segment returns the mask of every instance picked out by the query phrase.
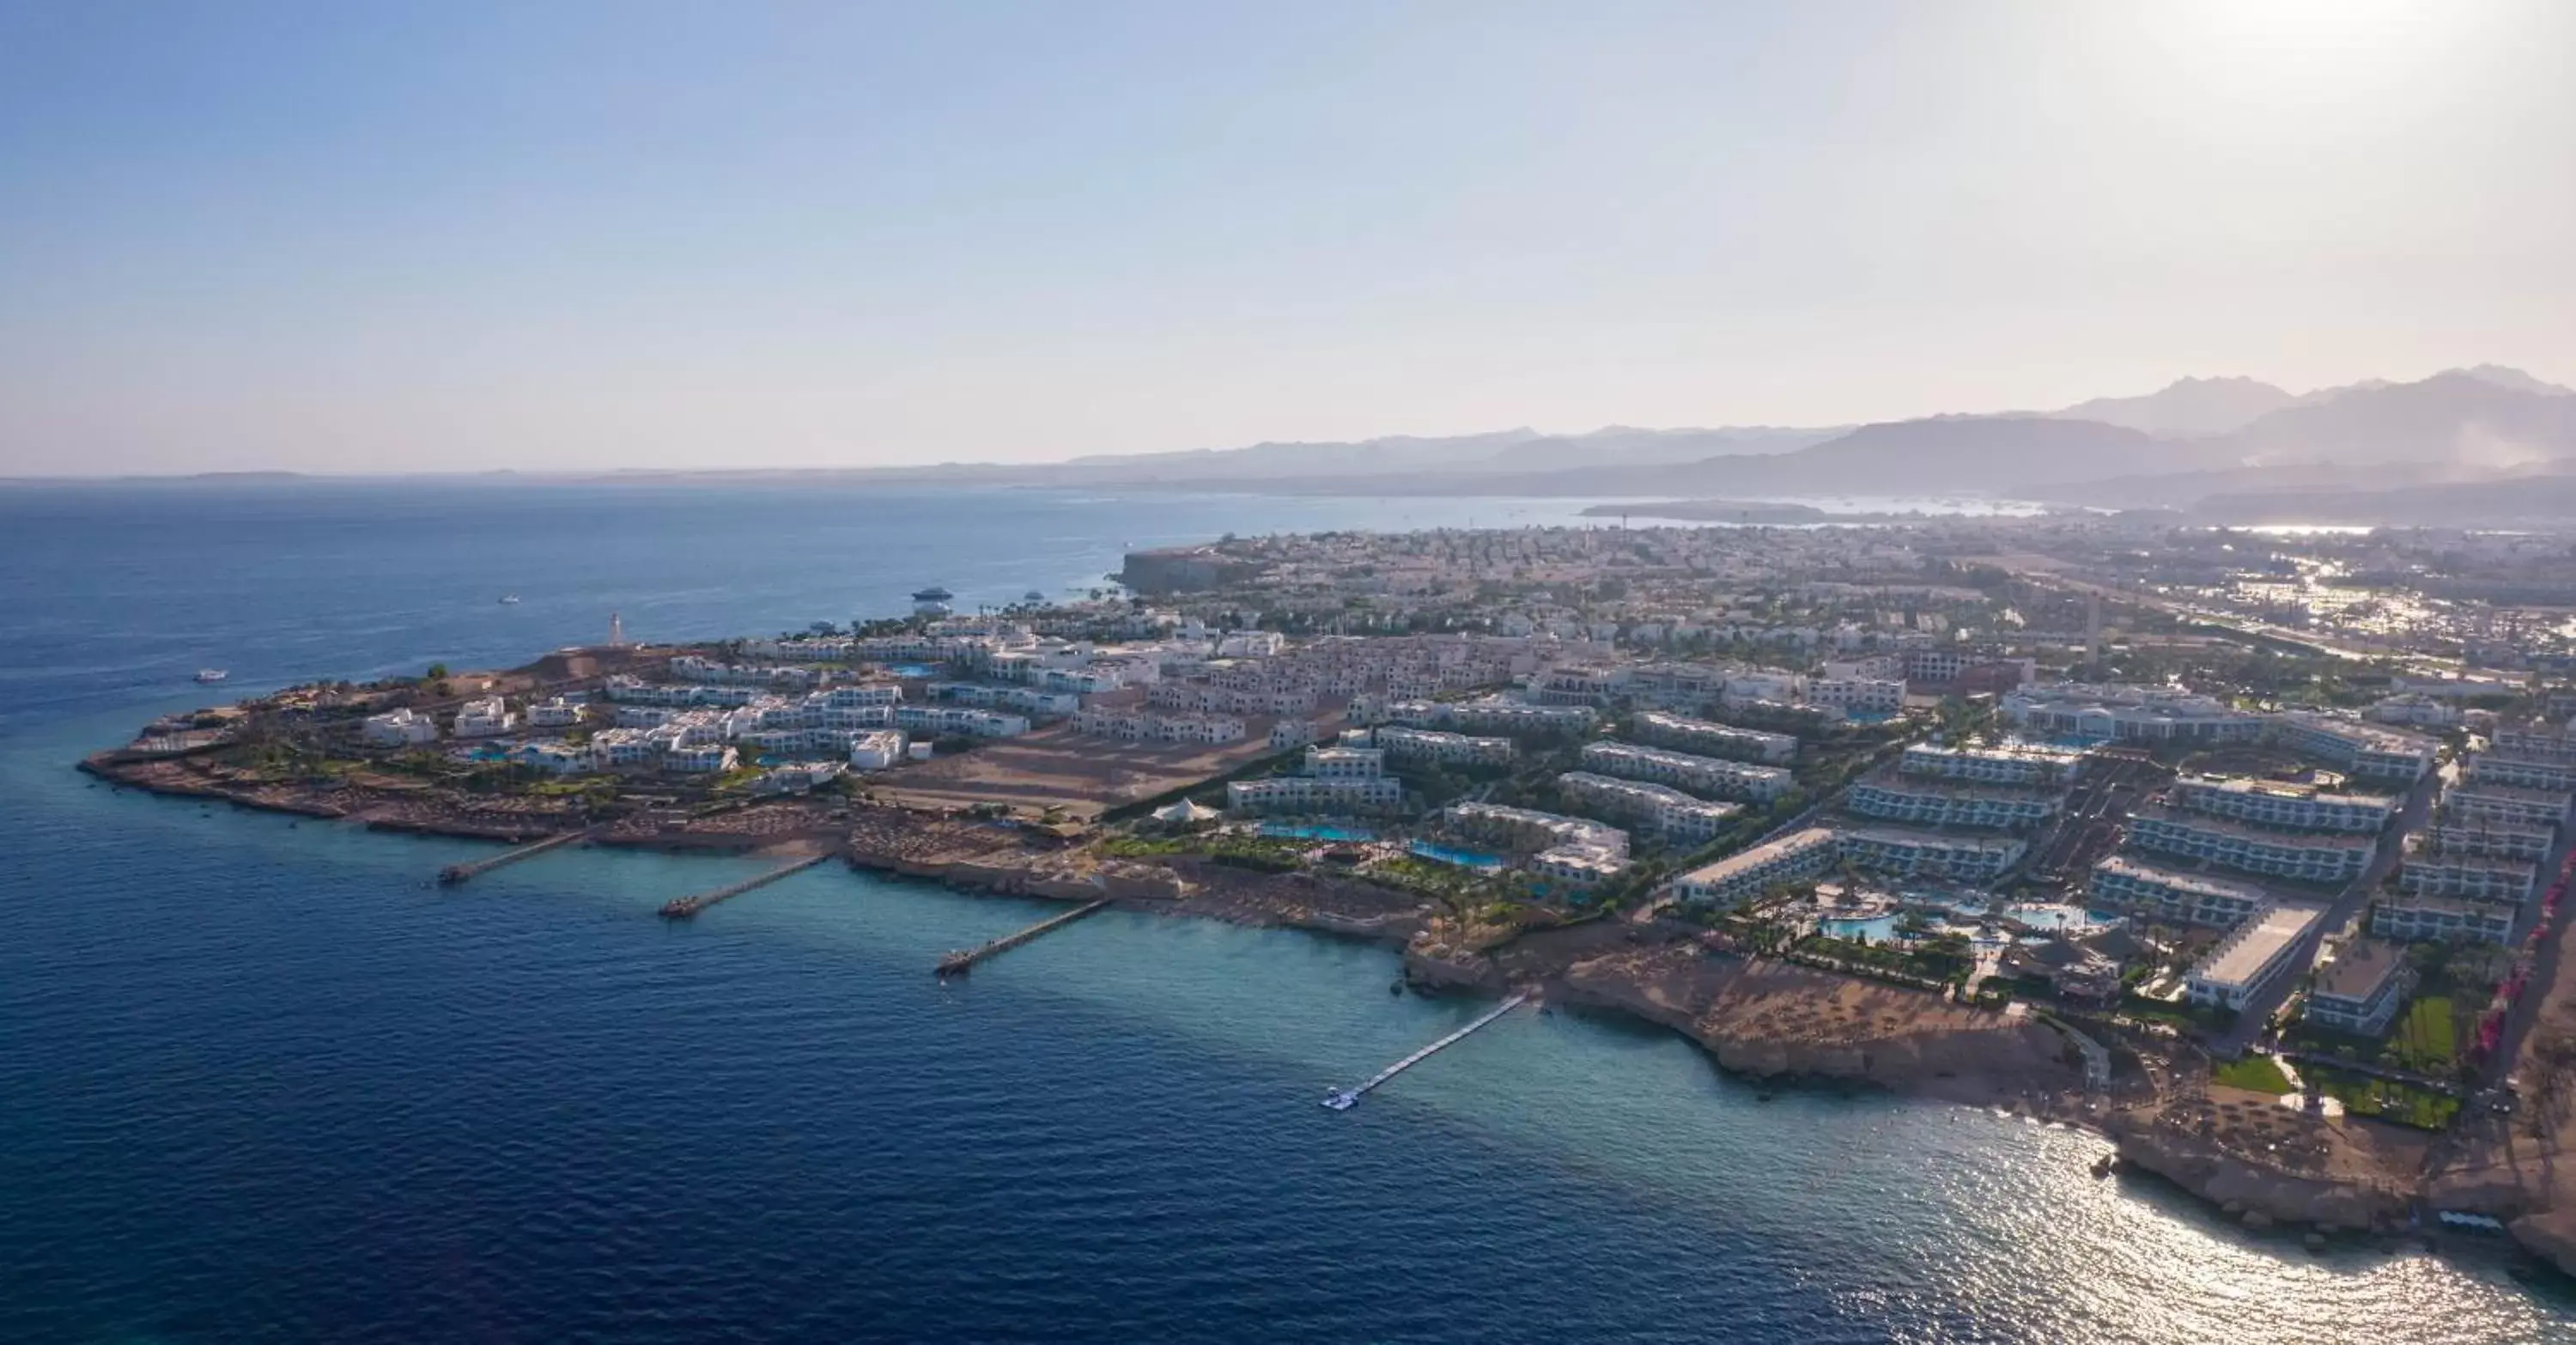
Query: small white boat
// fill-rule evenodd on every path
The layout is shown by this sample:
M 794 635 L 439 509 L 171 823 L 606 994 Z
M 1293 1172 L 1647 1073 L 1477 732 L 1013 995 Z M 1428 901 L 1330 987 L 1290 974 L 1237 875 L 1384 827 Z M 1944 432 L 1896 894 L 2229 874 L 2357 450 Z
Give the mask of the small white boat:
M 199 683 L 214 683 L 224 681 L 229 673 L 223 669 L 208 668 L 197 671 L 194 675 L 194 680 Z
M 512 594 L 508 594 L 499 598 L 499 603 L 503 605 L 518 605 L 521 600 L 518 595 Z
M 1346 1111 L 1353 1107 L 1358 1100 L 1358 1093 L 1354 1090 L 1340 1090 L 1329 1094 L 1321 1101 L 1324 1107 L 1338 1111 Z

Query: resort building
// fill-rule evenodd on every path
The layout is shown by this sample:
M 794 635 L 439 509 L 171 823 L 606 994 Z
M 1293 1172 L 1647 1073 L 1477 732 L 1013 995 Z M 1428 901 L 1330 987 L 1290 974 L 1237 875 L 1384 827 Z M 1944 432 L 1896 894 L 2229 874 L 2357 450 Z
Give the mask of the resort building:
M 1671 840 L 1701 845 L 1713 839 L 1741 811 L 1741 805 L 1705 801 L 1670 787 L 1584 772 L 1569 772 L 1556 777 L 1557 789 L 1569 799 L 1640 828 L 1657 832 Z
M 2474 824 L 2494 824 L 2555 830 L 2567 817 L 2576 796 L 2566 792 L 2529 789 L 2502 785 L 2461 783 L 2448 786 L 2440 797 L 2439 813 L 2444 821 Z
M 2036 735 L 2096 742 L 2212 742 L 2251 741 L 2261 736 L 2266 724 L 2261 716 L 2234 710 L 2213 698 L 2177 688 L 2068 683 L 2018 688 L 2005 694 L 1999 703 L 2004 719 Z
M 1675 882 L 1676 895 L 1685 903 L 1733 907 L 1757 895 L 1773 884 L 1809 878 L 1828 869 L 1839 858 L 1835 833 L 1829 828 L 1811 827 L 1769 841 L 1686 873 Z
M 2015 838 L 1968 836 L 1886 827 L 1861 827 L 1842 830 L 1837 837 L 1837 858 L 1858 868 L 1892 876 L 1937 878 L 1966 883 L 1982 883 L 1997 880 L 2021 860 L 2027 847 Z
M 2371 907 L 2368 930 L 2376 936 L 2407 941 L 2459 941 L 2507 944 L 2511 939 L 2516 921 L 2515 907 L 2453 898 L 2398 893 L 2382 891 Z
M 2035 791 L 1986 787 L 1881 773 L 1856 782 L 1845 797 L 1847 810 L 1863 817 L 1909 824 L 2017 830 L 2038 826 L 2062 812 L 2063 796 Z
M 2324 908 L 2306 903 L 2281 902 L 2269 906 L 2224 937 L 2186 978 L 2186 995 L 2191 1003 L 2235 1011 L 2247 1008 L 2298 962 L 2304 939 L 2319 925 Z
M 1441 764 L 1476 765 L 1508 765 L 1518 752 L 1511 738 L 1467 735 L 1443 731 L 1388 726 L 1344 734 L 1342 742 L 1378 748 L 1392 761 L 1423 761 Z
M 516 726 L 517 718 L 508 708 L 503 698 L 496 696 L 466 702 L 457 712 L 454 728 L 455 736 L 462 738 L 475 738 L 495 736 L 508 733 Z
M 2546 828 L 2499 823 L 2485 824 L 2439 819 L 2424 832 L 2425 845 L 2435 853 L 2537 862 L 2546 857 L 2555 840 L 2554 832 Z
M 885 729 L 859 732 L 850 743 L 847 761 L 851 770 L 872 771 L 887 769 L 903 761 L 907 751 L 907 738 L 900 730 Z
M 2474 753 L 2466 759 L 2463 778 L 2473 784 L 2564 792 L 2576 788 L 2576 761 L 2508 756 L 2498 752 Z
M 2355 776 L 2413 782 L 2434 768 L 2437 744 L 2432 739 L 2379 725 L 2306 711 L 2282 711 L 2271 717 L 2271 737 L 2279 743 L 2336 764 Z
M 2127 841 L 2140 849 L 2214 864 L 2246 873 L 2323 884 L 2347 884 L 2363 875 L 2376 849 L 2372 838 L 2360 836 L 2265 831 L 2218 818 L 2153 807 L 2133 811 L 2128 826 Z
M 361 739 L 372 745 L 394 747 L 423 745 L 436 742 L 440 735 L 434 718 L 407 708 L 365 717 L 361 726 Z
M 2576 762 L 2576 737 L 2570 737 L 2563 726 L 2544 723 L 2528 723 L 2509 727 L 2498 727 L 2490 737 L 2491 749 L 2498 754 L 2527 760 Z
M 944 703 L 1010 711 L 1036 718 L 1064 718 L 1076 714 L 1081 709 L 1081 697 L 1078 693 L 1046 690 L 1028 686 L 949 681 L 929 683 L 925 691 L 931 700 Z M 900 688 L 895 686 L 896 700 L 857 703 L 893 705 L 900 700 Z M 829 698 L 844 690 L 876 690 L 872 688 L 840 688 L 822 694 Z
M 2080 751 L 2029 745 L 1991 746 L 1943 746 L 1920 744 L 1908 747 L 1899 758 L 1898 771 L 1904 775 L 1955 780 L 1977 784 L 2060 789 L 2076 780 L 2086 756 Z
M 1242 740 L 1247 735 L 1244 721 L 1228 716 L 1196 715 L 1165 715 L 1095 708 L 1083 710 L 1073 718 L 1074 732 L 1083 736 L 1129 741 L 1218 745 Z
M 1787 792 L 1794 785 L 1794 774 L 1785 768 L 1759 765 L 1616 742 L 1587 743 L 1579 757 L 1586 772 L 1666 784 L 1760 802 L 1768 802 Z
M 2178 778 L 2168 795 L 2174 804 L 2193 811 L 2279 829 L 2342 833 L 2377 834 L 2396 813 L 2398 800 L 2388 796 L 2326 791 L 2310 785 L 2251 779 L 2186 775 Z
M 1632 717 L 1633 735 L 1647 743 L 1704 755 L 1779 765 L 1792 761 L 1799 742 L 1794 736 L 1745 728 L 1659 711 L 1643 711 Z
M 1903 681 L 1856 678 L 1822 678 L 1810 682 L 1806 698 L 1809 703 L 1839 708 L 1847 714 L 1862 715 L 1890 715 L 1903 711 L 1906 685 Z
M 1581 734 L 1598 722 L 1598 712 L 1587 705 L 1551 706 L 1493 698 L 1459 702 L 1412 700 L 1381 701 L 1374 697 L 1356 696 L 1351 700 L 1350 719 L 1355 724 L 1395 723 L 1402 726 L 1515 736 Z
M 1269 748 L 1276 753 L 1312 745 L 1320 739 L 1322 730 L 1318 722 L 1292 717 L 1282 717 L 1273 724 L 1268 739 Z
M 660 755 L 661 745 L 644 730 L 635 728 L 611 728 L 598 731 L 591 738 L 589 747 L 596 768 L 603 770 L 631 770 L 647 768 L 655 764 Z
M 2345 944 L 2331 962 L 2320 968 L 2305 1001 L 2303 1019 L 2325 1029 L 2374 1038 L 2385 1032 L 2414 982 L 2402 949 L 2380 940 L 2360 937 Z
M 1338 746 L 1327 747 L 1311 746 L 1304 751 L 1303 774 L 1313 778 L 1336 779 L 1363 779 L 1383 776 L 1385 755 L 1382 750 L 1370 747 Z
M 2459 898 L 2511 905 L 2527 902 L 2537 890 L 2537 869 L 2531 863 L 2474 856 L 2430 853 L 2412 850 L 2400 867 L 2394 884 L 2398 891 L 2413 895 Z
M 1249 781 L 1237 781 L 1227 784 L 1227 810 L 1241 814 L 1284 813 L 1375 813 L 1391 810 L 1403 802 L 1403 782 L 1392 777 L 1347 776 L 1323 777 L 1284 775 Z
M 670 744 L 662 753 L 662 767 L 667 771 L 677 773 L 720 773 L 737 769 L 740 763 L 738 749 L 723 743 Z
M 916 736 L 1012 737 L 1028 733 L 1031 722 L 1023 716 L 966 707 L 902 705 L 892 710 L 892 724 Z
M 532 729 L 558 729 L 576 726 L 583 722 L 587 708 L 586 704 L 557 697 L 530 705 L 527 711 L 527 724 Z
M 1624 855 L 1629 847 L 1626 832 L 1595 820 L 1473 801 L 1452 805 L 1442 811 L 1445 826 L 1463 835 L 1507 845 L 1519 851 L 1534 852 L 1566 846 L 1606 849 Z
M 2115 854 L 2095 865 L 2089 887 L 2091 904 L 2165 923 L 2231 927 L 2275 903 L 2274 894 L 2255 883 L 2218 876 L 2173 870 Z

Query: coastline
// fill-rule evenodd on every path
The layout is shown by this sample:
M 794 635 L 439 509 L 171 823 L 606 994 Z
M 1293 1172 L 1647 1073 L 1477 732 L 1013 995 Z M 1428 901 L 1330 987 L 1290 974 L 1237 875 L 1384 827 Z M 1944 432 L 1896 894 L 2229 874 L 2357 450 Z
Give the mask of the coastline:
M 1709 948 L 1695 930 L 1614 920 L 1513 932 L 1472 952 L 1447 946 L 1431 908 L 1407 895 L 1354 880 L 1240 870 L 1195 857 L 1107 861 L 1034 832 L 895 808 L 854 808 L 855 821 L 834 822 L 814 799 L 766 802 L 704 820 L 709 827 L 628 818 L 602 828 L 588 844 L 679 853 L 809 850 L 822 840 L 853 868 L 937 884 L 958 892 L 1070 902 L 1104 900 L 1119 910 L 1292 930 L 1373 944 L 1399 953 L 1405 985 L 1418 993 L 1493 996 L 1535 986 L 1544 1000 L 1659 1027 L 1690 1039 L 1719 1070 L 1752 1083 L 1870 1088 L 1913 1099 L 1992 1110 L 2080 1128 L 2111 1141 L 2121 1165 L 2156 1175 L 2252 1229 L 2296 1225 L 2323 1235 L 2426 1233 L 2415 1217 L 2435 1193 L 2430 1174 L 2409 1183 L 2350 1168 L 2303 1172 L 2258 1158 L 2254 1145 L 2296 1145 L 2326 1125 L 2256 1093 L 2208 1099 L 2174 1095 L 2132 1071 L 2127 1087 L 2088 1095 L 2071 1045 L 2033 1016 L 1951 1004 L 1931 993 Z M 170 760 L 107 752 L 82 760 L 79 770 L 115 787 L 408 834 L 518 845 L 591 825 L 578 814 L 488 814 L 414 798 L 400 816 L 301 793 L 141 768 Z M 2558 1238 L 2517 1186 L 2509 1198 L 2478 1203 L 2509 1212 L 2507 1236 L 2558 1269 L 2576 1274 L 2576 1239 Z

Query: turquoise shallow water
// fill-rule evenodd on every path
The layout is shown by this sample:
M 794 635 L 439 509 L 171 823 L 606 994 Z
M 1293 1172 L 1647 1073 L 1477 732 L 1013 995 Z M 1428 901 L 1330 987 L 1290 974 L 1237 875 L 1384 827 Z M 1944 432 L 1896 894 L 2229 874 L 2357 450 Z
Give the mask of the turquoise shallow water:
M 1365 944 L 1112 912 L 1072 926 L 944 987 L 928 974 L 937 955 L 1028 923 L 1044 908 L 817 868 L 675 926 L 652 917 L 659 902 L 754 870 L 752 861 L 569 850 L 445 891 L 427 883 L 439 865 L 486 850 L 88 789 L 68 762 L 157 709 L 200 699 L 185 670 L 228 663 L 239 681 L 507 657 L 577 638 L 611 601 L 666 633 L 708 634 L 888 608 L 923 581 L 1011 597 L 1109 568 L 1137 510 L 1121 501 L 906 499 L 692 496 L 683 556 L 639 575 L 614 537 L 677 527 L 662 496 L 577 495 L 550 511 L 610 540 L 547 566 L 512 543 L 535 506 L 486 496 L 281 492 L 181 508 L 100 495 L 0 498 L 5 609 L 0 974 L 0 1339 L 102 1341 L 1087 1339 L 1390 1340 L 2521 1340 L 2572 1336 L 2566 1286 L 2509 1254 L 2328 1251 L 2237 1231 L 2154 1181 L 2087 1177 L 2099 1141 L 1971 1110 L 1800 1090 L 1764 1102 L 1673 1035 L 1579 1014 L 1518 1012 L 1336 1116 L 1314 1102 L 1472 1016 L 1482 1005 L 1387 994 L 1395 958 Z M 1258 529 L 1266 502 L 1206 501 L 1203 531 Z M 984 565 L 1020 538 L 1062 538 L 1043 560 Z

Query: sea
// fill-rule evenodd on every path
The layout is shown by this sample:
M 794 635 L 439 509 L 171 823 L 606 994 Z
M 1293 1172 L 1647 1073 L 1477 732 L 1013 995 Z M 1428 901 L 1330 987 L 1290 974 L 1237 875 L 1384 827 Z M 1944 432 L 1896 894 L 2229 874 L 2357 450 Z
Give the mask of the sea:
M 1391 951 L 1299 933 L 1110 912 L 941 985 L 934 958 L 1032 921 L 1040 908 L 822 866 L 673 926 L 654 907 L 754 870 L 753 860 L 563 850 L 447 890 L 430 876 L 487 849 L 112 791 L 71 768 L 155 714 L 208 701 L 194 670 L 229 668 L 226 699 L 297 680 L 501 665 L 606 635 L 611 612 L 639 640 L 721 637 L 901 611 L 914 588 L 942 583 L 967 607 L 1096 587 L 1127 547 L 1272 531 L 1572 521 L 1575 504 L 494 481 L 43 486 L 0 490 L 0 1342 L 1570 1341 L 2489 1342 L 2576 1338 L 2576 1288 L 2499 1241 L 2426 1250 L 2246 1231 L 2151 1176 L 2091 1177 L 2102 1140 L 1978 1109 L 1729 1079 L 1680 1037 L 1610 1017 L 1521 1009 L 1339 1114 L 1317 1101 L 1479 1013 L 1482 1003 L 1398 993 Z

